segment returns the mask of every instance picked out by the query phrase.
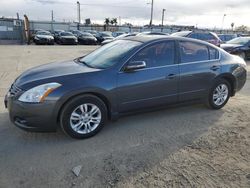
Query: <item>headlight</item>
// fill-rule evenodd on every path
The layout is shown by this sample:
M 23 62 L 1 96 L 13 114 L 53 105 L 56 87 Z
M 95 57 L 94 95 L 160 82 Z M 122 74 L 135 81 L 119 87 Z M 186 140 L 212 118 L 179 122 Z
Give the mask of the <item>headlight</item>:
M 45 99 L 52 91 L 61 86 L 61 84 L 57 83 L 53 82 L 55 83 L 49 83 L 37 86 L 25 92 L 20 96 L 18 100 L 23 102 L 32 103 L 39 103 L 44 101 Z
M 40 38 L 36 36 L 35 37 L 36 40 L 40 40 Z

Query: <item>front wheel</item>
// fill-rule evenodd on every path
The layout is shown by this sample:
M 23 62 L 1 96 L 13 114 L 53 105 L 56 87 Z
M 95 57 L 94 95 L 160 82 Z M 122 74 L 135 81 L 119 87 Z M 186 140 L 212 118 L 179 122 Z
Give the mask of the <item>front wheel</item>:
M 84 96 L 79 96 L 74 99 L 73 99 L 66 104 L 63 109 L 60 118 L 60 124 L 63 131 L 67 134 L 73 138 L 81 139 L 86 138 L 93 136 L 99 132 L 104 125 L 105 122 L 107 118 L 107 110 L 106 106 L 103 101 L 96 97 L 91 95 L 82 95 Z
M 208 107 L 214 109 L 221 109 L 228 101 L 231 95 L 231 86 L 228 81 L 227 81 L 223 79 L 220 79 L 215 82 L 210 90 L 208 98 Z

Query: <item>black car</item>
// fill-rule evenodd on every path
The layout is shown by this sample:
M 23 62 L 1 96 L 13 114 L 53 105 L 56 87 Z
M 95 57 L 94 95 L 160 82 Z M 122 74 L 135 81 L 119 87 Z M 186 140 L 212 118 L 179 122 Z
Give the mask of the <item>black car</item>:
M 221 109 L 233 95 L 244 86 L 247 73 L 245 61 L 238 57 L 231 55 L 223 50 L 208 43 L 197 40 L 179 37 L 147 36 L 136 36 L 112 42 L 99 48 L 86 56 L 70 61 L 49 64 L 40 66 L 26 71 L 15 80 L 5 98 L 5 104 L 9 111 L 11 121 L 19 128 L 30 131 L 55 131 L 58 124 L 65 133 L 74 138 L 86 138 L 95 135 L 109 119 L 113 120 L 125 114 L 141 111 L 146 111 L 172 104 L 195 101 L 207 104 L 211 109 Z
M 59 34 L 62 32 L 66 32 L 63 30 L 55 30 L 52 32 L 53 38 L 54 36 L 54 40 L 57 44 L 58 42 Z
M 71 44 L 73 45 L 78 43 L 78 40 L 76 36 L 75 36 L 70 32 L 60 32 L 58 36 L 57 43 L 60 44 Z
M 121 35 L 120 35 L 116 37 L 113 39 L 107 39 L 102 42 L 101 45 L 104 45 L 116 40 L 118 40 L 128 37 L 135 36 L 139 33 L 126 33 Z
M 190 31 L 181 31 L 179 32 L 173 33 L 172 36 L 186 37 L 195 39 L 202 40 L 208 42 L 217 46 L 221 46 L 220 45 L 222 42 L 219 37 L 218 37 L 216 33 L 210 32 L 206 32 Z
M 250 37 L 240 37 L 233 39 L 224 44 L 221 45 L 221 49 L 222 48 L 226 51 L 232 54 L 238 55 L 239 56 L 244 59 L 249 59 L 250 57 Z
M 53 45 L 54 43 L 54 38 L 50 32 L 46 31 L 37 31 L 35 35 L 33 40 L 35 44 L 46 44 Z
M 79 30 L 70 30 L 70 31 L 73 35 L 77 37 L 81 35 L 83 32 Z
M 85 32 L 92 34 L 95 38 L 98 33 L 97 31 L 93 30 L 85 30 L 84 32 Z
M 100 32 L 95 35 L 97 36 L 95 36 L 99 44 L 100 44 L 104 41 L 107 40 L 111 40 L 115 38 L 113 37 L 111 32 Z
M 145 31 L 147 32 L 144 32 L 137 34 L 139 35 L 169 35 L 169 34 L 161 32 Z
M 98 43 L 97 39 L 91 34 L 86 32 L 82 32 L 78 37 L 78 43 L 80 44 L 95 45 Z
M 235 38 L 237 38 L 237 34 L 218 34 L 218 36 L 224 44 L 225 42 L 226 44 L 226 42 Z

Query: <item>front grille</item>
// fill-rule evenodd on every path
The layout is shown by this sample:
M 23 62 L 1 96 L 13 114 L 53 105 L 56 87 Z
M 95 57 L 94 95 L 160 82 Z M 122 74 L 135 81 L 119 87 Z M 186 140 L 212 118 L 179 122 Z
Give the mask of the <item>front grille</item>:
M 16 86 L 14 85 L 16 84 L 12 84 L 9 90 L 9 94 L 12 96 L 15 96 L 19 94 L 22 90 Z

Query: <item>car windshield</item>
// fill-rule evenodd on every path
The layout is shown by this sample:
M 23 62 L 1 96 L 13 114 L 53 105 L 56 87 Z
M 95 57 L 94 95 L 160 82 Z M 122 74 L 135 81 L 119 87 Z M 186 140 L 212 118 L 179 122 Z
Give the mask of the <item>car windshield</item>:
M 231 40 L 226 43 L 228 44 L 237 44 L 244 45 L 250 41 L 250 37 L 238 37 L 240 38 L 236 38 Z
M 38 32 L 35 34 L 40 35 L 51 35 L 51 33 L 43 31 L 39 31 L 41 32 Z
M 81 36 L 85 36 L 92 37 L 93 35 L 89 33 L 81 33 Z
M 142 44 L 141 43 L 136 41 L 122 40 L 117 40 L 99 48 L 86 56 L 78 60 L 78 61 L 83 63 L 90 67 L 101 69 L 104 69 L 110 67 L 120 61 L 127 53 L 128 52 L 138 46 Z
M 112 37 L 112 34 L 110 33 L 101 33 L 102 36 L 107 37 Z
M 68 32 L 61 32 L 60 35 L 63 36 L 73 36 L 73 34 Z
M 184 37 L 188 35 L 188 34 L 192 32 L 188 31 L 180 31 L 182 32 L 178 32 L 171 34 L 171 36 Z

